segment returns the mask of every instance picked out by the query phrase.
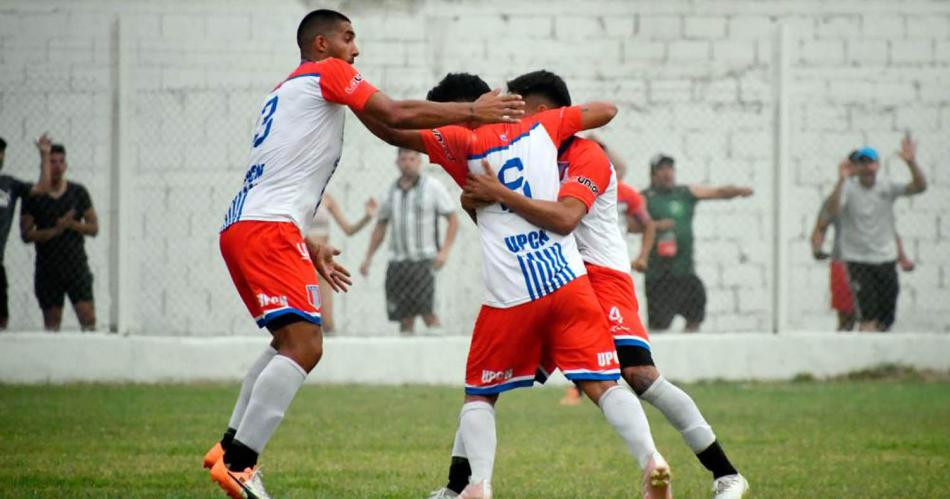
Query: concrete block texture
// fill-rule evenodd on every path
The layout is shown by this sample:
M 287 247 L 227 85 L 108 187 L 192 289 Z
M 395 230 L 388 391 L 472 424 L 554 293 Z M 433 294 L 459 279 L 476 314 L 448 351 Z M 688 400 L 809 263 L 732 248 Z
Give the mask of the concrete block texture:
M 601 99 L 617 102 L 621 112 L 611 124 L 596 132 L 627 163 L 626 181 L 641 190 L 649 185 L 649 159 L 660 150 L 676 157 L 680 183 L 749 185 L 757 191 L 751 199 L 700 202 L 695 219 L 696 263 L 708 285 L 710 312 L 705 330 L 761 329 L 770 325 L 775 199 L 774 193 L 777 114 L 776 48 L 780 28 L 788 32 L 788 182 L 783 188 L 786 212 L 790 327 L 834 323 L 827 302 L 827 267 L 812 262 L 807 239 L 821 200 L 831 191 L 836 163 L 851 150 L 867 143 L 882 152 L 882 177 L 908 181 L 906 169 L 894 153 L 907 130 L 919 140 L 919 159 L 931 185 L 919 198 L 897 200 L 897 229 L 927 275 L 901 274 L 906 291 L 896 329 L 942 328 L 933 312 L 950 303 L 950 205 L 950 176 L 943 165 L 950 154 L 950 9 L 947 2 L 870 0 L 863 2 L 631 1 L 610 0 L 534 2 L 434 0 L 331 2 L 352 19 L 360 52 L 355 65 L 366 79 L 394 98 L 420 98 L 447 72 L 466 71 L 479 74 L 495 89 L 521 73 L 544 68 L 564 76 L 575 103 Z M 113 137 L 121 137 L 131 184 L 136 277 L 132 331 L 144 334 L 248 334 L 255 330 L 231 286 L 215 244 L 219 225 L 246 172 L 250 137 L 266 94 L 299 64 L 294 31 L 311 4 L 295 0 L 253 1 L 153 2 L 142 0 L 11 0 L 0 5 L 0 135 L 9 142 L 4 173 L 33 180 L 36 161 L 32 140 L 46 129 L 69 148 L 71 178 L 86 180 L 101 214 L 103 235 L 88 245 L 102 307 L 108 304 L 111 245 Z M 393 151 L 348 115 L 342 159 L 327 192 L 335 196 L 350 219 L 358 219 L 368 196 L 381 200 L 396 175 Z M 448 332 L 467 335 L 482 297 L 478 235 L 473 225 L 464 221 L 446 269 L 437 275 L 436 308 Z M 358 277 L 350 293 L 337 299 L 337 322 L 346 335 L 394 334 L 395 326 L 386 320 L 382 287 L 387 254 L 383 247 L 368 278 Z M 11 310 L 33 310 L 10 317 L 12 330 L 35 326 L 38 319 L 32 288 L 33 247 L 9 241 L 6 258 L 11 280 Z M 354 271 L 366 250 L 369 229 L 347 239 L 334 225 L 332 241 L 344 250 L 340 260 Z M 115 26 L 122 25 L 125 81 L 117 80 Z M 128 128 L 119 130 L 113 119 L 121 82 Z M 458 187 L 436 166 L 426 168 L 457 197 Z

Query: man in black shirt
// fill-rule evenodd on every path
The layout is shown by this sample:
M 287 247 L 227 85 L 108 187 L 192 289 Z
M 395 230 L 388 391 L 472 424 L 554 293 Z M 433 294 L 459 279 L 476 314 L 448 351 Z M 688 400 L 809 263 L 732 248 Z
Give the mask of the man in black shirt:
M 36 142 L 41 158 L 41 173 L 40 182 L 36 185 L 31 186 L 28 182 L 24 182 L 10 175 L 0 174 L 0 330 L 5 330 L 8 324 L 9 314 L 7 289 L 8 283 L 4 263 L 5 249 L 16 209 L 17 200 L 25 200 L 30 194 L 38 192 L 40 185 L 46 185 L 48 176 L 49 158 L 51 144 L 49 138 L 44 134 Z M 0 171 L 3 168 L 7 143 L 4 139 L 0 138 Z
M 65 172 L 67 167 L 64 146 L 53 143 L 50 155 L 50 183 L 48 192 L 39 193 L 26 199 L 23 205 L 21 216 L 21 234 L 24 241 L 36 243 L 35 292 L 44 316 L 44 326 L 49 331 L 58 331 L 61 323 L 64 294 L 69 296 L 83 330 L 93 330 L 95 326 L 95 314 L 92 285 L 93 277 L 89 268 L 84 247 L 84 236 L 96 236 L 98 229 L 97 216 L 87 190 L 80 184 L 66 181 Z

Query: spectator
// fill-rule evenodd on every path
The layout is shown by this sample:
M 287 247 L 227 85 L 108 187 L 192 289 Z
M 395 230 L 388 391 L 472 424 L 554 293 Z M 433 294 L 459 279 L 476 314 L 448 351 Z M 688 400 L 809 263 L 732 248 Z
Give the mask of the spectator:
M 365 259 L 360 267 L 361 275 L 367 275 L 373 256 L 384 239 L 388 225 L 393 225 L 390 239 L 390 259 L 386 273 L 385 286 L 388 316 L 391 321 L 399 321 L 402 334 L 412 334 L 416 315 L 420 315 L 428 328 L 440 326 L 439 320 L 433 310 L 434 284 L 434 271 L 444 266 L 458 230 L 458 219 L 451 199 L 441 183 L 421 173 L 421 157 L 416 151 L 399 148 L 396 163 L 400 171 L 400 176 L 390 189 L 380 211 L 377 224 L 372 234 Z M 444 240 L 440 241 L 439 217 L 446 217 L 448 224 Z
M 35 292 L 43 314 L 45 328 L 49 331 L 58 331 L 61 325 L 64 296 L 68 294 L 83 331 L 94 330 L 96 321 L 93 294 L 93 277 L 88 266 L 84 245 L 84 236 L 95 236 L 98 231 L 97 216 L 87 190 L 80 184 L 67 181 L 65 177 L 67 166 L 65 148 L 59 144 L 53 144 L 50 149 L 50 182 L 48 191 L 28 197 L 22 205 L 20 224 L 23 241 L 36 245 Z
M 898 254 L 893 208 L 894 201 L 899 197 L 919 194 L 927 188 L 926 180 L 916 161 L 916 145 L 909 136 L 904 136 L 899 154 L 909 168 L 912 178 L 909 184 L 885 181 L 878 182 L 876 178 L 879 168 L 878 152 L 869 147 L 863 147 L 839 164 L 839 179 L 828 201 L 828 213 L 840 219 L 840 241 L 841 257 L 846 263 L 850 281 L 856 300 L 857 319 L 860 331 L 888 331 L 895 321 L 899 284 L 895 266 Z
M 314 214 L 307 234 L 307 238 L 322 245 L 329 244 L 330 219 L 331 215 L 346 236 L 352 236 L 364 228 L 375 216 L 377 209 L 376 199 L 370 198 L 366 201 L 364 216 L 354 224 L 349 223 L 341 208 L 334 198 L 328 194 L 324 194 L 322 200 Z M 333 290 L 328 286 L 322 286 L 318 288 L 320 303 L 322 328 L 324 333 L 332 333 L 335 329 L 335 325 L 333 313 Z
M 840 245 L 840 238 L 841 234 L 839 218 L 831 216 L 828 210 L 829 199 L 827 198 L 823 203 L 811 235 L 812 254 L 816 260 L 822 260 L 830 257 L 830 284 L 831 306 L 836 312 L 838 318 L 837 331 L 849 331 L 853 330 L 855 323 L 853 296 L 845 263 L 841 260 Z M 896 239 L 898 258 L 898 265 L 906 272 L 914 270 L 914 263 L 905 255 L 899 234 Z M 822 249 L 829 226 L 833 228 L 834 234 L 831 253 L 827 254 Z M 854 151 L 851 156 L 858 152 Z
M 650 254 L 645 281 L 649 329 L 654 330 L 667 330 L 676 315 L 685 317 L 687 332 L 697 332 L 705 316 L 706 295 L 704 285 L 694 270 L 692 225 L 695 207 L 699 200 L 728 199 L 751 196 L 753 192 L 752 188 L 732 186 L 676 185 L 675 180 L 675 163 L 672 157 L 659 153 L 650 162 L 651 186 L 642 193 L 646 199 L 649 213 L 655 222 L 657 234 L 657 241 Z
M 4 254 L 16 207 L 17 201 L 21 199 L 25 200 L 31 193 L 38 193 L 48 182 L 49 168 L 50 140 L 45 133 L 36 142 L 41 161 L 40 180 L 35 186 L 8 175 L 0 174 L 0 330 L 5 330 L 8 325 L 9 316 L 8 299 L 8 283 L 4 263 Z M 0 171 L 3 168 L 7 143 L 4 139 L 0 138 Z

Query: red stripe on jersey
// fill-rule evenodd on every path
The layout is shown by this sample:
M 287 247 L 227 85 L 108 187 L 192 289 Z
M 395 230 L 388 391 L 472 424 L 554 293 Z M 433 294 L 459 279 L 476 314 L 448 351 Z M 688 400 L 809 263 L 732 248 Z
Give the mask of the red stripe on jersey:
M 274 90 L 278 89 L 289 80 L 300 77 L 320 77 L 320 85 L 322 94 L 327 101 L 348 106 L 357 111 L 361 111 L 369 97 L 378 90 L 371 84 L 363 79 L 360 73 L 351 65 L 340 59 L 334 58 L 329 58 L 314 62 L 309 61 L 301 64 L 279 85 Z

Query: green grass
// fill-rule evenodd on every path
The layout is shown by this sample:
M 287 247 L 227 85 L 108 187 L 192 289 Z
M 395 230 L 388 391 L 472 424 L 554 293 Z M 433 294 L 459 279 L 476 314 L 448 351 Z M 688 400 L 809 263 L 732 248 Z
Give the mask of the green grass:
M 733 461 L 750 480 L 755 498 L 940 497 L 950 496 L 950 382 L 843 380 L 824 383 L 745 384 L 715 383 L 686 386 L 712 424 Z M 237 389 L 237 385 L 185 385 L 139 386 L 77 385 L 73 386 L 0 386 L 0 497 L 222 497 L 199 465 L 204 452 L 224 429 Z M 301 393 L 263 456 L 267 488 L 277 497 L 395 497 L 418 498 L 444 482 L 462 392 L 455 388 L 307 386 Z M 504 395 L 498 406 L 499 445 L 494 482 L 497 498 L 635 497 L 639 474 L 625 449 L 593 406 L 559 407 L 560 389 L 521 390 Z M 647 409 L 657 443 L 674 468 L 674 491 L 678 497 L 709 497 L 710 478 L 658 412 Z

